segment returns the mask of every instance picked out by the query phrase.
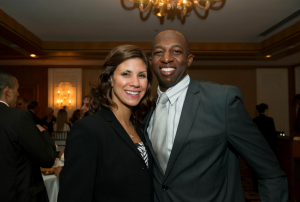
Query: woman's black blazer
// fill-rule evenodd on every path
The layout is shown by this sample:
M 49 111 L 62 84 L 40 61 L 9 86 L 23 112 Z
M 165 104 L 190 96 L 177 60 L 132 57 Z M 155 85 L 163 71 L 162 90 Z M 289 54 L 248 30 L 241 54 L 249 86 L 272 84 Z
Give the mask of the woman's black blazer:
M 141 155 L 134 144 L 131 139 L 116 118 L 110 109 L 103 108 L 95 114 L 84 118 L 75 122 L 68 136 L 66 145 L 65 156 L 65 164 L 60 175 L 60 189 L 58 199 L 59 202 L 137 202 L 150 202 L 152 199 L 152 177 L 151 170 L 148 169 Z M 140 126 L 136 126 L 135 128 L 141 139 L 144 143 L 147 149 L 150 169 L 152 166 L 152 159 L 142 131 Z

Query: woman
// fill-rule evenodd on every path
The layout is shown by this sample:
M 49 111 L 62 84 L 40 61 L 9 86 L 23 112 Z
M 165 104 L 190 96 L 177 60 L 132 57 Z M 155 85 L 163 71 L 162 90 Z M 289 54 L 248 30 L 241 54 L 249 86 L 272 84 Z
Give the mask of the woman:
M 150 168 L 152 164 L 149 150 L 144 137 L 140 123 L 144 114 L 152 105 L 150 98 L 150 85 L 152 81 L 152 75 L 149 68 L 147 56 L 138 47 L 130 45 L 124 45 L 114 48 L 106 59 L 102 72 L 98 78 L 97 82 L 91 84 L 92 89 L 90 94 L 91 102 L 90 111 L 92 115 L 86 117 L 76 122 L 73 127 L 68 138 L 65 154 L 65 165 L 60 174 L 60 190 L 58 200 L 60 202 L 74 202 L 78 201 L 97 202 L 150 202 L 152 193 Z
M 75 122 L 76 121 L 80 119 L 81 118 L 80 109 L 76 109 L 73 113 L 71 118 L 70 119 L 71 124 L 73 125 Z
M 53 130 L 56 134 L 56 132 L 68 132 L 70 131 L 70 127 L 68 123 L 68 118 L 67 111 L 65 109 L 61 109 L 58 111 L 56 123 L 55 122 L 53 126 Z

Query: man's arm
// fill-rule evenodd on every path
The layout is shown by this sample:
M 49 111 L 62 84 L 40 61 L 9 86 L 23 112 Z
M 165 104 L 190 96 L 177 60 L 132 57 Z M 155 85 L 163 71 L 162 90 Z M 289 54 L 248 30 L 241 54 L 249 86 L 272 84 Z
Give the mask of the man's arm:
M 19 141 L 21 146 L 22 146 L 29 156 L 31 160 L 38 164 L 41 167 L 52 167 L 54 163 L 56 155 L 56 150 L 54 142 L 50 135 L 48 131 L 45 130 L 41 132 L 38 127 L 39 126 L 36 126 L 30 112 L 27 111 L 26 113 L 22 114 L 19 127 Z
M 228 92 L 226 107 L 227 131 L 228 141 L 238 153 L 247 163 L 255 173 L 258 178 L 259 186 L 258 184 L 261 202 L 288 202 L 288 188 L 286 175 L 281 169 L 276 157 L 268 144 L 253 122 L 243 105 L 243 100 L 242 95 L 239 89 L 235 87 L 231 87 Z

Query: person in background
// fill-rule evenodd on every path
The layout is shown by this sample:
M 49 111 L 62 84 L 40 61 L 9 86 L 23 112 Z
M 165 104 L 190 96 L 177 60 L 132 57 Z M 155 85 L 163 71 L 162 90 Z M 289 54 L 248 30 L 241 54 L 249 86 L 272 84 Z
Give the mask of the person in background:
M 80 119 L 81 118 L 81 114 L 80 109 L 76 109 L 73 113 L 71 118 L 70 119 L 71 124 L 73 125 L 75 122 L 76 121 Z
M 18 97 L 16 107 L 17 108 L 25 110 L 27 110 L 27 105 L 28 103 L 26 99 L 22 97 Z
M 300 135 L 300 94 L 297 94 L 296 96 L 295 94 L 294 101 L 296 105 L 297 112 L 297 116 L 294 127 L 294 131 L 298 132 L 297 133 L 297 137 L 298 136 Z
M 262 103 L 256 106 L 256 108 L 258 113 L 259 113 L 258 117 L 254 118 L 253 121 L 255 123 L 262 134 L 271 148 L 276 155 L 277 153 L 277 134 L 273 118 L 272 118 L 268 116 L 269 111 L 268 109 L 268 105 L 264 103 Z
M 276 156 L 277 152 L 277 135 L 273 118 L 269 117 L 268 116 L 269 111 L 268 109 L 268 105 L 264 103 L 262 103 L 258 105 L 257 104 L 256 109 L 259 114 L 258 117 L 254 118 L 253 121 L 255 123 L 267 142 L 275 154 Z M 254 192 L 258 192 L 258 179 L 255 173 L 253 173 L 253 190 Z
M 83 98 L 82 103 L 82 105 L 80 109 L 80 114 L 82 119 L 85 115 L 86 113 L 87 112 L 89 111 L 90 103 L 89 105 L 90 97 L 91 96 L 87 95 Z
M 72 127 L 65 150 L 65 160 L 64 167 L 60 174 L 60 189 L 58 198 L 58 202 L 98 202 L 102 201 L 119 202 L 148 202 L 152 201 L 152 177 L 151 173 L 152 159 L 149 153 L 142 130 L 141 122 L 144 114 L 152 105 L 150 97 L 150 87 L 152 79 L 152 75 L 148 65 L 148 59 L 145 53 L 138 47 L 131 45 L 123 45 L 113 49 L 107 57 L 97 82 L 91 84 L 92 89 L 90 94 L 92 102 L 90 108 L 92 114 L 76 122 Z
M 70 131 L 70 127 L 68 123 L 68 118 L 67 111 L 63 109 L 61 109 L 58 111 L 56 123 L 54 123 L 53 127 L 53 131 L 56 132 L 68 132 Z
M 260 200 L 266 202 L 288 202 L 288 190 L 286 174 L 282 170 L 275 155 L 243 106 L 243 96 L 239 89 L 234 86 L 216 84 L 212 82 L 195 80 L 188 73 L 188 68 L 192 65 L 193 59 L 188 42 L 183 34 L 174 30 L 165 30 L 157 35 L 152 44 L 150 63 L 159 83 L 157 104 L 155 110 L 151 110 L 145 118 L 145 135 L 151 150 L 154 160 L 153 172 L 154 176 L 153 180 L 155 193 L 153 202 L 245 202 L 239 167 L 239 157 L 240 155 L 259 177 L 259 188 Z
M 36 114 L 38 110 L 38 102 L 36 101 L 33 101 L 29 102 L 29 103 L 27 107 L 28 109 L 31 113 L 33 117 L 35 123 L 41 125 L 42 125 L 42 122 L 40 118 L 39 117 L 38 118 Z
M 47 131 L 48 129 L 48 131 L 51 135 L 53 131 L 53 125 L 56 121 L 56 117 L 52 114 L 54 114 L 54 112 L 53 108 L 49 107 L 47 107 L 45 111 L 45 116 L 42 120 L 42 125 Z
M 17 79 L 12 75 L 6 72 L 0 71 L 0 154 L 0 201 L 7 202 L 48 202 L 48 197 L 41 173 L 40 167 L 49 168 L 53 166 L 56 155 L 55 145 L 49 133 L 39 125 L 35 124 L 31 114 L 28 110 L 15 109 L 18 93 L 18 89 L 19 85 Z

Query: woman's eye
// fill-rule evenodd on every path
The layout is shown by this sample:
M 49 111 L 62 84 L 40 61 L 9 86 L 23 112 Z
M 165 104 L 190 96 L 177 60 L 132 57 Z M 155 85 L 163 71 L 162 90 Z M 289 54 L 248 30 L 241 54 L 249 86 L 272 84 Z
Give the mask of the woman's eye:
M 129 73 L 125 73 L 127 72 L 120 74 L 123 76 L 129 76 Z
M 142 75 L 138 75 L 143 78 L 147 78 L 148 77 L 144 74 L 140 74 Z

